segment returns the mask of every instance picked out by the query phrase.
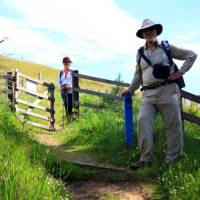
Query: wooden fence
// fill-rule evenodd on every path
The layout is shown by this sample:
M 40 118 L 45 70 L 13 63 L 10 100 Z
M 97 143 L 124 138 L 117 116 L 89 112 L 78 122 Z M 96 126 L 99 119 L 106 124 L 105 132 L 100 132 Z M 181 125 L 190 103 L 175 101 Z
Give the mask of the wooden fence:
M 13 109 L 19 112 L 41 119 L 49 121 L 49 126 L 47 126 L 33 122 L 29 121 L 27 123 L 31 124 L 38 127 L 45 128 L 49 130 L 55 130 L 54 125 L 55 121 L 54 114 L 55 114 L 54 105 L 55 100 L 54 97 L 54 91 L 55 87 L 54 87 L 53 83 L 48 83 L 44 81 L 33 78 L 26 75 L 17 71 L 13 74 L 12 72 L 8 72 L 6 76 L 7 84 L 8 97 L 11 101 Z M 79 107 L 81 106 L 98 109 L 99 107 L 98 105 L 89 103 L 80 103 L 79 99 L 80 97 L 79 93 L 82 93 L 111 99 L 119 101 L 123 101 L 123 97 L 103 92 L 96 91 L 79 87 L 79 79 L 84 79 L 93 81 L 101 83 L 110 84 L 116 86 L 126 87 L 130 84 L 116 81 L 109 80 L 95 77 L 81 74 L 79 74 L 77 70 L 72 71 L 73 80 L 73 89 L 72 87 L 73 93 L 73 106 L 77 109 L 79 114 Z M 181 101 L 182 119 L 195 123 L 200 125 L 200 117 L 196 116 L 190 112 L 185 112 L 184 109 L 185 105 L 184 102 L 187 101 L 193 102 L 196 104 L 200 105 L 200 97 L 191 93 L 181 90 Z M 19 77 L 23 77 L 22 78 L 47 87 L 49 95 L 51 96 L 47 96 L 47 90 L 44 94 L 40 93 L 31 91 L 20 85 Z M 47 99 L 50 103 L 50 109 L 43 106 L 38 105 L 38 103 L 28 102 L 19 98 L 19 91 L 21 91 L 31 95 L 35 96 L 39 99 Z M 38 114 L 31 111 L 34 108 L 48 112 L 50 116 L 49 117 Z M 22 104 L 27 106 L 31 109 L 27 110 L 18 107 L 18 104 Z M 200 108 L 196 105 L 196 109 Z
M 115 95 L 102 92 L 92 90 L 81 88 L 79 86 L 79 78 L 93 81 L 103 83 L 110 84 L 115 86 L 119 86 L 126 87 L 130 84 L 126 83 L 123 83 L 118 81 L 114 81 L 101 78 L 99 78 L 91 76 L 80 74 L 79 75 L 78 71 L 74 71 L 73 74 L 73 80 L 75 80 L 76 85 L 73 85 L 73 91 L 77 93 L 76 96 L 80 97 L 79 96 L 79 93 L 81 93 L 92 95 L 100 97 L 103 97 L 115 100 L 123 100 L 123 97 Z M 89 103 L 81 103 L 79 102 L 79 98 L 74 98 L 74 105 L 79 106 L 81 106 L 85 107 L 94 108 L 98 109 L 98 105 Z
M 55 125 L 55 121 L 54 114 L 55 116 L 54 101 L 55 103 L 54 93 L 55 87 L 53 83 L 49 83 L 44 81 L 33 78 L 16 70 L 15 73 L 11 72 L 7 72 L 7 74 L 5 77 L 7 84 L 7 88 L 6 88 L 8 96 L 8 99 L 11 101 L 12 109 L 19 113 L 30 116 L 47 121 L 48 121 L 48 125 L 46 124 L 37 123 L 32 121 L 26 121 L 26 123 L 34 126 L 46 129 L 53 131 L 55 130 L 54 123 Z M 35 91 L 30 88 L 26 88 L 24 84 L 24 81 L 28 82 L 29 80 L 33 85 L 37 85 L 35 86 L 41 85 L 48 89 L 45 92 L 41 93 Z M 26 100 L 21 99 L 19 93 L 23 92 L 32 96 L 36 97 L 36 99 L 34 102 L 30 102 Z M 48 101 L 50 106 L 48 107 L 43 106 L 39 105 L 39 102 L 44 99 Z M 47 115 L 39 114 L 33 111 L 34 107 L 36 110 L 40 110 L 46 113 L 47 113 Z M 20 107 L 19 105 L 23 105 L 27 107 L 29 108 L 24 110 L 23 106 Z M 47 95 L 49 92 L 49 96 Z
M 87 103 L 80 104 L 79 99 L 79 93 L 82 93 L 96 96 L 110 98 L 114 100 L 123 100 L 123 97 L 105 93 L 100 92 L 92 90 L 84 89 L 79 87 L 79 78 L 89 80 L 95 81 L 97 82 L 109 84 L 117 86 L 127 87 L 129 84 L 116 81 L 113 81 L 105 79 L 95 77 L 81 74 L 78 73 L 78 71 L 74 71 L 73 74 L 73 81 L 74 79 L 76 84 L 73 87 L 73 91 L 77 93 L 76 95 L 78 98 L 75 98 L 74 100 L 74 104 L 77 106 L 82 106 L 92 108 L 98 108 L 98 105 Z M 186 112 L 184 110 L 184 101 L 187 100 L 192 101 L 190 102 L 195 102 L 196 104 L 200 104 L 200 97 L 191 93 L 181 90 L 181 102 L 182 118 L 183 120 L 187 120 L 189 121 L 200 125 L 200 117 L 194 115 Z M 195 107 L 198 108 L 198 106 Z
M 197 110 L 200 107 L 198 106 L 197 105 L 200 105 L 200 96 L 198 96 L 188 92 L 182 90 L 181 93 L 181 97 L 182 107 L 181 105 L 182 109 L 181 107 L 182 111 L 182 118 L 183 120 L 187 120 L 189 121 L 200 125 L 200 119 L 199 117 L 194 115 L 187 112 L 184 112 L 184 106 L 187 106 L 184 103 L 185 100 L 189 100 L 192 104 L 193 101 L 196 105 L 197 106 L 195 106 Z

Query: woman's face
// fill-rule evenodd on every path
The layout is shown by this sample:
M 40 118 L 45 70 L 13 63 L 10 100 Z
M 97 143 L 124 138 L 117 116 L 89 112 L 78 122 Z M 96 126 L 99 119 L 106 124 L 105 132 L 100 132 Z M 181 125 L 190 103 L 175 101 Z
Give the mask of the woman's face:
M 69 70 L 70 70 L 71 64 L 70 62 L 66 62 L 68 63 L 63 63 L 64 67 L 64 69 Z

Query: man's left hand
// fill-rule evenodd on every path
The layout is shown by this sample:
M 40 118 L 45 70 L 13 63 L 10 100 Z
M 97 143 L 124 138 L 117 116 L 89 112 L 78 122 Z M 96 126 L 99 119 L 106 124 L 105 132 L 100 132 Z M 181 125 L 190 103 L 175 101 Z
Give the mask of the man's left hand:
M 168 77 L 168 80 L 174 80 L 179 78 L 184 74 L 182 72 L 178 71 L 172 74 Z

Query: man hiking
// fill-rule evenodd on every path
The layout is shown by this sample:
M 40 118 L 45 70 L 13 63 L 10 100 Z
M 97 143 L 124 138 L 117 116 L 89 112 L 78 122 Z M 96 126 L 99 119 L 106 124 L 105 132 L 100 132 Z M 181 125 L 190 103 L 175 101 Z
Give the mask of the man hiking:
M 153 123 L 159 111 L 165 123 L 166 129 L 167 151 L 165 161 L 165 163 L 170 163 L 176 159 L 181 155 L 183 148 L 183 133 L 180 106 L 180 88 L 184 86 L 180 84 L 180 80 L 184 84 L 182 77 L 192 66 L 196 60 L 197 54 L 193 51 L 177 47 L 171 44 L 165 43 L 164 42 L 160 43 L 156 37 L 162 33 L 163 28 L 161 24 L 157 24 L 149 19 L 145 19 L 142 23 L 141 28 L 136 32 L 137 37 L 145 40 L 145 45 L 141 48 L 139 50 L 137 54 L 137 63 L 135 73 L 131 83 L 129 87 L 123 89 L 121 93 L 122 95 L 128 92 L 134 93 L 142 84 L 142 97 L 141 104 L 138 116 L 138 142 L 141 153 L 140 159 L 138 162 L 131 164 L 131 168 L 135 170 L 150 164 L 153 164 L 153 150 L 154 146 L 153 137 Z M 173 62 L 172 58 L 185 61 L 179 71 Z

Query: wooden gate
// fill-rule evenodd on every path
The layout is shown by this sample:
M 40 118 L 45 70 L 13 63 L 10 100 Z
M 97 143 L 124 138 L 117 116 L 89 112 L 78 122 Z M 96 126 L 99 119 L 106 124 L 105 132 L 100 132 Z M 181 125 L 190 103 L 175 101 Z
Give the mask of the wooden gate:
M 8 98 L 11 102 L 12 108 L 14 110 L 18 113 L 24 115 L 21 115 L 21 118 L 26 121 L 26 123 L 37 127 L 47 129 L 51 131 L 55 130 L 54 123 L 55 125 L 55 121 L 54 114 L 55 116 L 54 103 L 55 102 L 54 93 L 55 87 L 53 83 L 49 83 L 45 81 L 39 80 L 31 77 L 16 70 L 13 74 L 13 72 L 7 72 L 7 75 L 5 76 L 7 84 Z M 48 124 L 43 124 L 36 122 L 32 120 L 26 120 L 27 116 L 32 116 L 30 117 L 42 120 L 47 121 Z M 45 104 L 45 106 L 39 104 L 42 100 L 46 100 Z M 42 114 L 39 112 L 42 112 L 46 114 Z M 40 92 L 37 91 L 40 90 Z

